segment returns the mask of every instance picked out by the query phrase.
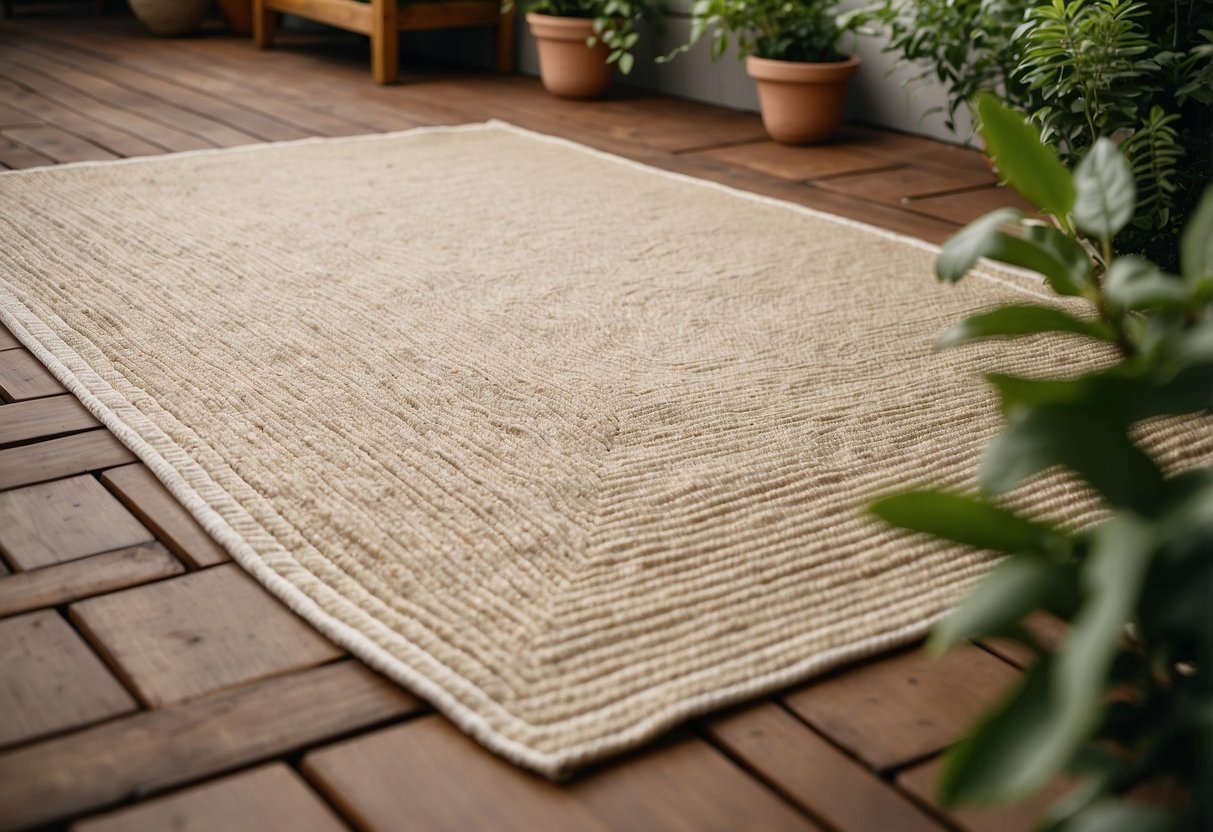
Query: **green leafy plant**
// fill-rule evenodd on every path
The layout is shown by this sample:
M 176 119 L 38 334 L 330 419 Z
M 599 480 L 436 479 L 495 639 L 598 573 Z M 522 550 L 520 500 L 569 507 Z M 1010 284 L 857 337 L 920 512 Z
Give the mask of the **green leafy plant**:
M 867 18 L 866 10 L 840 12 L 836 0 L 806 0 L 800 3 L 789 0 L 695 0 L 691 7 L 692 20 L 689 41 L 661 60 L 668 60 L 693 46 L 710 33 L 711 56 L 715 61 L 727 52 L 731 44 L 736 44 L 740 58 L 750 55 L 775 60 L 824 63 L 846 60 L 846 56 L 839 50 L 839 42 L 845 33 L 858 30 Z
M 618 64 L 619 70 L 625 75 L 631 72 L 635 61 L 634 48 L 641 38 L 636 28 L 638 22 L 660 23 L 662 19 L 661 6 L 654 0 L 523 0 L 522 7 L 525 12 L 564 17 L 592 19 L 595 34 L 587 39 L 587 48 L 593 48 L 599 41 L 611 49 L 605 62 Z M 502 0 L 502 11 L 509 12 L 515 8 L 515 0 Z
M 917 70 L 905 83 L 909 87 L 934 80 L 943 84 L 947 94 L 946 106 L 929 108 L 923 115 L 943 111 L 945 125 L 952 131 L 969 127 L 957 118 L 969 118 L 962 110 L 980 91 L 996 92 L 1016 104 L 1023 101 L 1026 89 L 1018 79 L 1019 52 L 1012 44 L 1013 36 L 1033 0 L 886 0 L 877 16 L 887 28 L 888 40 L 884 51 L 898 54 L 903 61 Z
M 1037 271 L 1057 294 L 1089 301 L 1089 315 L 1045 303 L 1004 306 L 962 321 L 941 335 L 940 346 L 951 347 L 981 339 L 1062 333 L 1100 343 L 1120 357 L 1078 377 L 1051 379 L 992 374 L 986 378 L 1001 398 L 1005 428 L 986 448 L 979 467 L 980 495 L 923 489 L 884 497 L 870 509 L 888 524 L 1003 555 L 988 577 L 934 631 L 927 647 L 938 652 L 968 639 L 1003 637 L 1021 642 L 1036 656 L 1019 685 L 950 750 L 939 790 L 948 804 L 1016 801 L 1065 774 L 1077 783 L 1043 820 L 1042 828 L 1070 832 L 1109 830 L 1164 832 L 1213 829 L 1213 467 L 1169 472 L 1140 444 L 1140 425 L 1159 418 L 1208 413 L 1213 406 L 1213 189 L 1207 190 L 1181 236 L 1178 276 L 1138 257 L 1114 255 L 1112 240 L 1134 215 L 1136 185 L 1132 167 L 1112 141 L 1100 137 L 1071 174 L 1026 119 L 987 94 L 978 104 L 988 150 L 1010 183 L 1054 220 L 1049 226 L 1027 220 L 1016 209 L 995 210 L 948 240 L 935 266 L 941 281 L 957 282 L 983 257 Z M 1102 521 L 1076 532 L 1021 515 L 1000 498 L 1030 478 L 1053 469 L 1069 470 L 1100 496 L 1106 511 Z M 1040 610 L 1069 622 L 1068 632 L 1054 649 L 1039 643 L 1023 621 Z
M 1178 234 L 1213 172 L 1213 33 L 1200 25 L 1213 20 L 1213 0 L 886 0 L 879 16 L 889 31 L 888 49 L 922 70 L 911 80 L 939 79 L 947 90 L 946 122 L 954 128 L 961 109 L 978 92 L 994 92 L 1028 115 L 1065 162 L 1075 165 L 1100 136 L 1116 138 L 1129 160 L 1139 195 L 1132 221 L 1120 231 L 1114 244 L 1119 251 L 1145 255 L 1167 268 L 1174 268 Z

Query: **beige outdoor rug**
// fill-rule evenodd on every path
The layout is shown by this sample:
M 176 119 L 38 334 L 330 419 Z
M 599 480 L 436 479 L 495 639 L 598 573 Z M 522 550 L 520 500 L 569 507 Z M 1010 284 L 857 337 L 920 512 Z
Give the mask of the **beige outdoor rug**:
M 932 280 L 933 249 L 773 201 L 670 175 L 497 123 L 350 139 L 324 140 L 0 175 L 0 318 L 153 471 L 249 572 L 312 624 L 367 663 L 427 699 L 490 749 L 551 777 L 641 742 L 682 719 L 918 637 L 988 567 L 984 558 L 885 531 L 859 514 L 873 492 L 915 482 L 964 483 L 998 422 L 994 400 L 973 378 L 981 370 L 1051 372 L 1091 360 L 1083 351 L 1000 345 L 933 353 L 934 335 L 969 311 L 1039 291 L 1029 278 L 974 279 L 952 289 Z M 1029 501 L 1045 508 L 1062 494 L 1056 483 L 1033 488 Z

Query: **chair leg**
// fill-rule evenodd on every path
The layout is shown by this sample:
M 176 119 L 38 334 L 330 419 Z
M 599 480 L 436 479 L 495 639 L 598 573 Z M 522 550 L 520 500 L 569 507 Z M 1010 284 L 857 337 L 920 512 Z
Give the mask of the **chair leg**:
M 270 9 L 267 0 L 254 0 L 253 17 L 253 33 L 254 41 L 257 47 L 263 49 L 271 47 L 275 39 L 277 23 L 277 13 Z
M 397 0 L 371 0 L 372 12 L 372 30 L 371 37 L 372 71 L 373 80 L 379 84 L 395 84 L 398 78 L 398 46 L 399 34 L 397 24 Z
M 511 74 L 515 71 L 516 51 L 515 31 L 516 11 L 512 9 L 508 12 L 503 12 L 500 16 L 496 32 L 496 72 L 503 74 Z

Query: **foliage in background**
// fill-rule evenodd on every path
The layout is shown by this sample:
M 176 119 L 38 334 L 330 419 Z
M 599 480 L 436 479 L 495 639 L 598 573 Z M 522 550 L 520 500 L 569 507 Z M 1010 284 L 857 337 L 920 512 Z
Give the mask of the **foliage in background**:
M 749 55 L 776 60 L 822 63 L 842 61 L 847 58 L 839 49 L 839 42 L 845 33 L 857 30 L 867 17 L 864 11 L 839 12 L 837 0 L 805 0 L 799 3 L 788 0 L 695 0 L 691 9 L 692 19 L 689 41 L 661 60 L 668 60 L 692 47 L 710 32 L 711 58 L 717 61 L 735 42 L 740 59 Z
M 587 48 L 592 48 L 600 41 L 611 49 L 606 63 L 616 63 L 623 74 L 629 74 L 635 62 L 633 49 L 641 38 L 635 27 L 638 20 L 658 24 L 662 19 L 662 8 L 656 0 L 523 0 L 521 4 L 523 12 L 563 17 L 593 19 L 594 35 L 587 40 Z M 515 0 L 502 0 L 502 12 L 512 12 L 516 4 Z
M 889 50 L 922 70 L 910 80 L 939 79 L 947 90 L 946 124 L 953 128 L 961 108 L 979 92 L 993 92 L 1021 111 L 1027 112 L 1064 161 L 1075 165 L 1101 135 L 1119 140 L 1135 174 L 1139 200 L 1133 219 L 1117 236 L 1116 249 L 1149 257 L 1172 269 L 1179 231 L 1213 174 L 1213 0 L 886 0 L 880 15 L 890 32 Z
M 927 646 L 940 651 L 965 640 L 998 636 L 1015 639 L 1035 651 L 1036 660 L 1014 692 L 981 719 L 967 739 L 950 750 L 940 796 L 950 804 L 1020 800 L 1066 772 L 1077 784 L 1043 821 L 1042 828 L 1070 832 L 1172 832 L 1213 829 L 1213 467 L 1167 473 L 1137 440 L 1133 429 L 1149 419 L 1213 410 L 1213 188 L 1206 191 L 1181 238 L 1179 275 L 1168 274 L 1145 259 L 1114 256 L 1111 239 L 1133 218 L 1136 188 L 1131 166 L 1110 139 L 1100 138 L 1071 174 L 1025 118 L 986 95 L 978 104 L 987 148 L 1010 183 L 1054 220 L 1054 225 L 1032 223 L 1010 208 L 980 218 L 948 241 L 937 260 L 937 274 L 948 283 L 961 279 L 981 256 L 1040 272 L 1053 292 L 1089 301 L 1092 315 L 1074 315 L 1050 304 L 1005 306 L 962 321 L 941 335 L 940 347 L 989 338 L 1062 333 L 1098 342 L 1119 351 L 1120 361 L 1072 379 L 1042 379 L 993 374 L 987 377 L 1001 398 L 1005 427 L 986 449 L 979 467 L 980 496 L 940 491 L 907 492 L 879 500 L 871 510 L 890 524 L 1007 556 L 936 630 Z M 1097 492 L 1107 509 L 1106 520 L 1075 533 L 1022 516 L 998 499 L 1036 474 L 1066 468 Z M 1037 643 L 1022 621 L 1039 610 L 1069 621 L 1068 634 L 1054 650 Z

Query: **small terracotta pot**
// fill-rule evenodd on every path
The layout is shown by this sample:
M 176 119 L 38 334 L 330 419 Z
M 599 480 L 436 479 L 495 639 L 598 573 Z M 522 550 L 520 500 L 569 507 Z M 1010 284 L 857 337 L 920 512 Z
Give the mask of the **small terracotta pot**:
M 591 99 L 604 97 L 612 83 L 616 67 L 605 63 L 610 49 L 600 42 L 592 48 L 586 46 L 587 39 L 594 35 L 592 19 L 574 18 L 527 13 L 526 18 L 537 44 L 541 79 L 546 90 L 557 97 L 575 99 Z
M 807 63 L 766 59 L 748 55 L 746 62 L 747 73 L 756 81 L 764 127 L 773 139 L 784 144 L 808 144 L 824 142 L 833 135 L 841 124 L 848 83 L 858 70 L 860 63 L 858 58 L 850 57 L 843 61 L 827 63 Z

